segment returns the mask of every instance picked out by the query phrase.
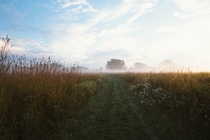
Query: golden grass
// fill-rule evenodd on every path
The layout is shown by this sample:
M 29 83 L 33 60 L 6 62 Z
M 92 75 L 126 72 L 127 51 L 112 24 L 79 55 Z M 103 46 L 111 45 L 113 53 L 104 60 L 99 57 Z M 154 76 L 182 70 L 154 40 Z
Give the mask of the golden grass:
M 7 37 L 3 39 L 2 38 L 3 44 L 0 51 L 0 125 L 0 139 L 42 139 L 55 132 L 61 124 L 65 124 L 69 118 L 73 117 L 76 112 L 83 107 L 89 97 L 95 93 L 102 84 L 105 79 L 105 76 L 80 74 L 78 70 L 75 69 L 76 64 L 75 64 L 68 68 L 64 67 L 60 62 L 53 61 L 49 58 L 45 59 L 46 58 L 38 59 L 28 60 L 23 56 L 19 56 L 11 55 L 9 38 Z

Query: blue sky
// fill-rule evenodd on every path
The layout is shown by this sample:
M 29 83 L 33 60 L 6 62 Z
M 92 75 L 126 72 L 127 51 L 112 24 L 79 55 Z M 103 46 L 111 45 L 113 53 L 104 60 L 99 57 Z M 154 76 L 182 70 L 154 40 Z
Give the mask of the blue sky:
M 105 67 L 107 61 L 113 58 L 125 60 L 126 66 L 130 67 L 136 62 L 140 62 L 145 63 L 149 66 L 157 66 L 162 60 L 169 59 L 180 65 L 193 68 L 197 67 L 201 70 L 206 70 L 210 71 L 210 4 L 210 0 L 43 0 L 0 0 L 0 35 L 4 36 L 8 34 L 12 39 L 12 43 L 16 46 L 12 47 L 12 52 L 18 54 L 24 54 L 28 57 L 46 57 L 50 56 L 55 60 L 59 60 L 65 62 L 78 62 L 83 66 L 91 68 L 96 68 Z

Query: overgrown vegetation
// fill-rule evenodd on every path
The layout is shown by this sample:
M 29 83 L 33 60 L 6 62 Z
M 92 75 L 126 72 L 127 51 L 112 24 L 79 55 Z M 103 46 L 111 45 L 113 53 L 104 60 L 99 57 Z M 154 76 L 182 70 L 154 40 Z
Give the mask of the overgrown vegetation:
M 139 73 L 138 74 L 130 73 L 119 75 L 122 79 L 128 83 L 130 91 L 132 92 L 133 96 L 139 100 L 139 104 L 148 114 L 148 118 L 151 114 L 152 117 L 157 119 L 156 122 L 160 121 L 161 126 L 159 131 L 160 137 L 167 134 L 174 137 L 174 139 L 210 139 L 210 133 L 209 135 L 210 125 L 210 103 L 209 105 L 210 97 L 210 73 L 195 73 L 187 72 L 189 73 L 179 72 L 174 73 Z M 161 129 L 165 126 L 165 130 Z
M 116 74 L 109 76 L 108 81 L 106 75 L 100 74 L 82 74 L 76 68 L 76 64 L 66 67 L 57 61 L 52 61 L 50 57 L 38 59 L 29 60 L 24 56 L 20 56 L 12 55 L 10 51 L 10 41 L 8 37 L 2 38 L 3 44 L 0 51 L 0 139 L 53 139 L 82 138 L 87 139 L 105 137 L 109 138 L 122 139 L 119 135 L 132 139 L 129 134 L 135 134 L 135 138 L 174 139 L 210 139 L 209 129 L 210 131 L 210 73 L 175 72 L 159 73 L 130 73 Z M 84 108 L 88 99 L 96 93 L 100 88 L 101 90 L 98 95 L 89 100 L 89 105 Z M 102 88 L 103 84 L 107 79 L 106 87 Z M 125 86 L 122 81 L 126 82 L 128 87 Z M 103 128 L 98 129 L 102 124 Z M 111 129 L 116 132 L 110 132 Z
M 49 135 L 54 135 L 61 125 L 65 125 L 68 121 L 77 111 L 83 107 L 89 97 L 93 95 L 100 88 L 106 77 L 102 75 L 94 75 L 82 74 L 77 70 L 75 68 L 76 64 L 68 68 L 64 67 L 60 62 L 53 61 L 49 58 L 47 58 L 28 60 L 23 56 L 12 55 L 10 51 L 10 41 L 8 37 L 2 38 L 3 44 L 0 51 L 0 139 L 47 139 Z

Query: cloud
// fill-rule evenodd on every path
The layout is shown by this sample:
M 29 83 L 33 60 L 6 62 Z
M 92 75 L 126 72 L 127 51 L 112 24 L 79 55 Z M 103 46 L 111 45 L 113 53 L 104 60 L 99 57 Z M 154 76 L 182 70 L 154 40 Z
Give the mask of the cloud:
M 76 23 L 74 24 L 65 24 L 54 26 L 53 25 L 52 29 L 55 33 L 54 34 L 52 45 L 50 50 L 55 53 L 59 56 L 62 56 L 62 59 L 66 61 L 70 60 L 77 61 L 81 62 L 81 65 L 85 64 L 89 64 L 89 66 L 92 66 L 92 62 L 95 63 L 99 63 L 106 62 L 106 58 L 107 60 L 118 57 L 120 60 L 120 56 L 128 60 L 137 50 L 136 50 L 139 46 L 140 39 L 133 36 L 132 35 L 133 32 L 137 32 L 142 29 L 138 27 L 129 27 L 119 26 L 115 28 L 111 28 L 100 30 L 96 30 L 93 28 L 97 27 L 87 23 L 81 24 Z
M 153 0 L 149 1 L 143 1 L 143 3 L 137 4 L 131 12 L 132 12 L 136 13 L 128 19 L 125 25 L 126 26 L 128 26 L 129 25 L 141 16 L 153 10 L 152 8 L 157 4 L 157 1 L 156 0 Z
M 126 16 L 128 14 L 132 16 L 139 12 L 141 15 L 139 15 L 129 23 L 129 24 L 136 20 L 140 16 L 148 12 L 155 6 L 156 2 L 153 0 L 141 2 L 140 0 L 136 0 L 130 1 L 125 1 L 113 8 L 107 9 L 103 9 L 94 14 L 93 17 L 83 24 L 79 23 L 67 24 L 61 24 L 53 25 L 52 29 L 55 33 L 55 35 L 51 46 L 51 50 L 61 56 L 65 60 L 69 59 L 70 60 L 78 61 L 82 63 L 91 63 L 91 59 L 95 62 L 100 60 L 97 53 L 100 53 L 101 55 L 106 54 L 101 61 L 107 62 L 105 59 L 115 58 L 119 56 L 123 53 L 122 57 L 128 60 L 133 58 L 130 58 L 134 56 L 140 57 L 135 53 L 141 52 L 140 44 L 142 40 L 132 34 L 140 31 L 142 27 L 136 26 L 124 26 L 128 20 L 124 19 L 124 23 L 122 22 L 115 22 L 114 21 L 122 16 Z M 98 23 L 108 24 L 105 22 L 109 22 L 111 27 L 101 28 Z M 115 25 L 112 27 L 113 21 Z
M 93 8 L 93 7 L 88 1 L 84 0 L 72 0 L 74 1 L 66 0 L 57 0 L 57 4 L 59 4 L 56 6 L 55 15 L 51 18 L 55 21 L 57 21 L 57 19 L 59 19 L 65 22 L 75 21 L 79 21 L 77 20 L 81 19 L 82 14 L 84 14 L 90 12 L 94 12 L 98 11 L 97 9 Z
M 167 5 L 173 1 L 171 0 L 166 0 L 160 7 L 162 8 L 166 6 Z
M 109 22 L 117 19 L 123 16 L 127 16 L 130 18 L 126 21 L 125 25 L 127 26 L 129 25 L 141 16 L 153 10 L 153 7 L 157 4 L 157 0 L 142 0 L 144 1 L 138 0 L 125 0 L 118 5 L 119 6 L 113 7 L 108 9 L 100 10 L 94 18 L 89 21 L 93 24 L 96 24 L 100 22 Z
M 111 50 L 120 49 L 125 51 L 130 52 L 132 51 L 129 46 L 132 46 L 132 49 L 136 49 L 134 48 L 138 46 L 138 45 L 141 40 L 132 36 L 132 33 L 137 32 L 141 30 L 140 28 L 134 28 L 136 27 L 130 28 L 131 27 L 118 26 L 117 28 L 107 29 L 102 30 L 98 35 L 98 43 L 100 47 L 97 48 L 97 50 Z
M 91 26 L 90 26 L 87 24 L 70 24 L 72 25 L 64 24 L 60 24 L 58 25 L 54 26 L 53 24 L 52 29 L 55 33 L 53 37 L 53 41 L 51 43 L 51 51 L 55 53 L 59 56 L 62 56 L 64 60 L 69 60 L 80 61 L 86 58 L 87 58 L 87 54 L 92 50 L 87 49 L 91 46 L 92 46 L 95 41 L 96 37 L 96 35 L 92 30 Z
M 123 16 L 129 12 L 132 8 L 134 5 L 133 1 L 132 4 L 131 2 L 127 3 L 126 3 L 123 2 L 118 5 L 117 6 L 105 9 L 102 9 L 97 12 L 97 13 L 93 18 L 89 19 L 89 22 L 94 25 L 95 25 L 99 23 L 103 23 L 112 21 L 117 19 Z
M 207 0 L 194 0 L 190 1 L 176 0 L 166 0 L 159 6 L 157 0 L 124 0 L 112 2 L 111 7 L 105 5 L 96 11 L 96 7 L 91 5 L 90 1 L 86 0 L 56 0 L 56 3 L 47 4 L 40 9 L 39 13 L 29 13 L 25 15 L 26 19 L 29 14 L 37 15 L 42 13 L 44 18 L 39 18 L 42 23 L 36 21 L 40 21 L 33 17 L 34 21 L 20 20 L 24 22 L 15 22 L 11 20 L 11 24 L 7 26 L 7 30 L 17 31 L 17 35 L 27 36 L 27 38 L 13 36 L 12 41 L 16 42 L 13 48 L 15 53 L 22 54 L 26 53 L 27 55 L 36 57 L 49 56 L 56 60 L 77 62 L 88 67 L 97 68 L 106 65 L 106 61 L 112 58 L 124 59 L 127 66 L 132 66 L 134 62 L 142 62 L 148 65 L 153 65 L 157 64 L 165 59 L 170 59 L 176 62 L 185 65 L 202 63 L 204 66 L 204 61 L 209 60 L 210 44 L 209 38 L 210 34 L 210 7 L 210 2 Z M 0 9 L 5 12 L 0 13 L 5 19 L 11 15 L 17 18 L 21 18 L 21 14 L 16 15 L 15 11 L 9 11 L 5 5 L 0 4 Z M 39 3 L 31 4 L 31 12 L 41 6 Z M 46 5 L 48 9 L 45 15 L 42 11 Z M 154 22 L 150 22 L 157 17 L 159 18 Z M 154 13 L 147 14 L 152 11 Z M 2 25 L 1 29 L 5 28 Z M 165 7 L 161 9 L 164 5 Z
M 208 15 L 204 15 L 197 18 L 191 19 L 183 23 L 176 26 L 168 25 L 163 26 L 159 27 L 156 31 L 156 33 L 157 31 L 159 36 L 155 38 L 156 40 L 155 42 L 148 44 L 148 52 L 155 58 L 159 56 L 163 57 L 161 58 L 168 57 L 172 57 L 168 59 L 176 59 L 176 63 L 177 62 L 184 65 L 200 65 L 199 63 L 203 64 L 207 59 L 209 59 L 210 46 L 210 42 L 208 38 L 209 35 L 210 37 L 210 27 L 209 29 L 210 22 L 210 18 Z M 209 68 L 207 65 L 204 67 Z
M 98 9 L 94 9 L 91 4 L 90 4 L 85 0 L 72 0 L 74 1 L 66 0 L 57 0 L 58 3 L 60 3 L 60 7 L 63 9 L 65 9 L 71 7 L 75 7 L 76 5 L 76 8 L 73 8 L 71 11 L 74 13 L 78 13 L 85 12 L 83 13 L 88 12 L 96 12 L 97 10 Z
M 95 42 L 92 47 L 93 52 L 89 52 L 87 56 L 89 56 L 87 58 L 82 61 L 81 60 L 81 64 L 86 64 L 87 62 L 91 62 L 87 64 L 93 67 L 96 62 L 98 64 L 95 66 L 105 66 L 106 61 L 107 61 L 112 58 L 122 59 L 126 61 L 126 65 L 128 66 L 132 65 L 130 61 L 128 60 L 132 61 L 133 57 L 137 56 L 137 60 L 140 56 L 139 55 L 141 51 L 140 45 L 142 41 L 142 40 L 137 37 L 133 36 L 132 37 L 132 33 L 138 32 L 142 29 L 138 27 L 131 27 L 119 26 L 115 28 L 104 29 L 97 33 L 96 32 L 97 38 Z
M 11 39 L 11 44 L 14 45 L 11 49 L 12 52 L 16 52 L 14 53 L 20 55 L 26 54 L 25 53 L 29 55 L 29 57 L 42 57 L 47 55 L 47 56 L 51 55 L 51 53 L 49 49 L 49 45 L 48 47 L 44 42 L 42 42 L 39 40 L 30 39 L 25 37 L 18 37 L 12 36 Z
M 108 20 L 107 18 L 107 21 L 110 21 L 118 18 L 121 17 L 126 14 L 130 11 L 132 11 L 130 10 L 134 7 L 135 3 L 136 0 L 130 0 L 128 1 L 126 0 L 120 4 L 118 5 L 120 6 L 118 6 L 113 9 L 108 9 L 113 12 L 110 13 Z
M 173 0 L 174 4 L 178 6 L 180 9 L 180 11 L 177 11 L 173 13 L 173 16 L 177 17 L 181 19 L 187 19 L 200 16 L 206 14 L 210 14 L 210 1 L 208 0 L 189 0 L 191 1 L 184 0 L 186 1 L 182 0 Z

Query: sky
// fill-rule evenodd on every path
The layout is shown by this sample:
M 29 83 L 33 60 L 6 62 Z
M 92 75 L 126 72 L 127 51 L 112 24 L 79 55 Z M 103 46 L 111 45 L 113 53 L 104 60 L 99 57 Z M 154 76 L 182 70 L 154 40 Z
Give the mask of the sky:
M 113 58 L 124 60 L 127 67 L 131 67 L 136 62 L 146 63 L 149 66 L 155 67 L 165 59 L 169 59 L 181 66 L 189 67 L 194 70 L 210 71 L 210 0 L 0 0 L 0 36 L 10 35 L 12 46 L 12 53 L 21 55 L 25 54 L 29 58 L 38 58 L 50 56 L 52 59 L 71 63 L 78 62 L 79 65 L 93 69 L 105 68 L 106 62 Z

